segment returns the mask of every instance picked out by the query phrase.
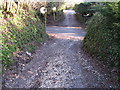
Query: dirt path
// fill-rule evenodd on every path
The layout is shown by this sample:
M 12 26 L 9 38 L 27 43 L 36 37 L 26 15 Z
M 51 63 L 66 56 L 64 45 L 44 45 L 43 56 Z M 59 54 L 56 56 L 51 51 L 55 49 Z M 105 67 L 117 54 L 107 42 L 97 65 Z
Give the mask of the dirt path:
M 112 87 L 117 87 L 117 85 L 113 82 L 111 80 L 108 76 L 108 75 L 104 73 L 103 68 L 101 68 L 99 67 L 99 63 L 96 64 L 93 59 L 92 59 L 85 54 L 82 50 L 82 40 L 83 40 L 86 33 L 81 27 L 80 27 L 78 22 L 76 22 L 74 15 L 75 12 L 71 10 L 67 11 L 65 11 L 65 20 L 58 25 L 56 26 L 48 26 L 47 29 L 47 33 L 54 38 L 45 43 L 41 47 L 37 49 L 35 54 L 32 56 L 34 56 L 32 61 L 26 65 L 25 64 L 24 68 L 15 75 L 14 76 L 16 77 L 10 77 L 12 76 L 8 75 L 6 80 L 5 81 L 5 86 L 9 88 L 33 88 L 31 87 L 40 88 L 63 88 L 61 87 L 68 88 L 84 88 L 93 87 L 91 88 L 98 87 L 96 88 L 105 87 L 109 88 Z

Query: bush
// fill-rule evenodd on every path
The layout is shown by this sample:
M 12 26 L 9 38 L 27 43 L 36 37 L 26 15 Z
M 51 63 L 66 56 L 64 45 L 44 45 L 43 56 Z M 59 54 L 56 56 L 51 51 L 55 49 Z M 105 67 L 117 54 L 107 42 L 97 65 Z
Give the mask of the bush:
M 84 24 L 91 18 L 89 17 L 84 17 L 80 15 L 82 14 L 76 13 L 76 15 L 75 15 L 77 19 L 80 23 Z
M 1 37 L 2 51 L 1 53 L 0 53 L 2 57 L 1 59 L 3 66 L 8 66 L 15 61 L 13 60 L 14 58 L 14 53 L 19 52 L 17 51 L 21 51 L 28 45 L 34 41 L 35 42 L 41 42 L 45 40 L 46 40 L 47 36 L 46 32 L 45 31 L 44 25 L 35 13 L 36 13 L 35 11 L 29 8 L 30 10 L 27 11 L 27 10 L 21 8 L 20 11 L 19 9 L 17 14 L 13 13 L 13 10 L 14 12 L 14 8 L 9 11 L 10 12 L 14 14 L 12 15 L 15 15 L 13 17 L 9 17 L 9 14 L 6 15 L 6 18 L 4 18 L 4 16 L 1 12 L 0 15 L 0 22 L 2 22 L 2 25 L 1 23 L 0 28 L 2 33 Z M 31 52 L 32 50 L 32 46 L 30 50 Z M 0 11 L 3 12 L 3 11 L 4 10 Z
M 105 7 L 104 5 L 102 11 L 103 12 L 99 12 L 95 13 L 95 14 L 87 23 L 87 31 L 88 31 L 86 36 L 85 37 L 83 44 L 83 48 L 94 57 L 95 57 L 99 60 L 101 60 L 108 64 L 108 65 L 113 66 L 119 67 L 120 61 L 120 20 L 119 22 L 120 18 L 120 2 L 118 3 L 106 3 Z
M 81 14 L 81 16 L 85 16 L 85 15 L 89 14 L 89 16 L 92 16 L 93 12 L 90 8 L 91 8 L 91 3 L 79 3 L 81 4 L 76 5 L 78 4 L 75 5 L 74 9 L 76 12 L 77 13 Z
M 76 16 L 77 18 L 80 22 L 81 23 L 85 24 L 87 20 L 89 20 L 90 17 L 91 19 L 91 15 L 92 17 L 94 12 L 91 8 L 92 3 L 79 3 L 81 4 L 76 4 L 74 8 L 75 12 L 76 12 Z

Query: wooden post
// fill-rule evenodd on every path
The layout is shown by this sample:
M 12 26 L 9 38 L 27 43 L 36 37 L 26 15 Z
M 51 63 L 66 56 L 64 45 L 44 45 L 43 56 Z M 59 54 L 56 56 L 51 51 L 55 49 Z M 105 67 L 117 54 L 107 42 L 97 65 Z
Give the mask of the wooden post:
M 53 14 L 54 18 L 54 22 L 55 20 L 55 12 L 53 12 L 54 16 Z
M 47 12 L 45 12 L 45 29 L 46 31 L 46 26 L 47 16 Z M 46 9 L 46 0 L 45 1 L 45 6 L 44 6 Z

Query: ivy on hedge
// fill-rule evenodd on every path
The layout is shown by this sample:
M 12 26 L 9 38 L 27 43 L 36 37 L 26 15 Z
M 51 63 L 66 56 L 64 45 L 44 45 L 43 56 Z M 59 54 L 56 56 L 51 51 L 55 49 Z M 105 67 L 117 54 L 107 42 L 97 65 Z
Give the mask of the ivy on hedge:
M 110 2 L 112 3 L 107 3 L 103 4 L 103 9 L 102 7 L 101 11 L 95 13 L 93 17 L 87 22 L 87 31 L 88 31 L 86 36 L 84 40 L 84 43 L 83 48 L 87 50 L 87 52 L 88 52 L 94 57 L 95 57 L 100 60 L 105 61 L 103 62 L 108 63 L 108 65 L 112 66 L 119 67 L 120 61 L 120 2 L 116 3 L 114 2 Z
M 20 13 L 15 14 L 14 17 L 10 18 L 10 17 L 4 19 L 2 14 L 1 13 L 0 17 L 1 15 L 0 20 L 2 23 L 0 26 L 1 32 L 2 34 L 1 39 L 2 43 L 1 41 L 2 47 L 2 52 L 0 53 L 2 57 L 1 60 L 3 64 L 3 66 L 7 66 L 12 65 L 10 64 L 14 62 L 14 52 L 20 51 L 24 49 L 27 44 L 33 42 L 33 41 L 37 42 L 41 42 L 45 40 L 46 40 L 47 36 L 46 32 L 45 31 L 44 25 L 39 18 L 35 15 L 35 11 L 32 10 L 32 9 L 28 11 L 24 10 L 25 9 L 20 9 L 18 12 Z

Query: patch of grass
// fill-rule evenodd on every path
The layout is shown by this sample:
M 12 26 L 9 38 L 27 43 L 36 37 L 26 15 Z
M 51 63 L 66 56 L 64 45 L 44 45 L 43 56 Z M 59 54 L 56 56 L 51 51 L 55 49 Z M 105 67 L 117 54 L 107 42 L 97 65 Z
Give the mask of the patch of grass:
M 28 52 L 33 53 L 34 52 L 36 48 L 35 45 L 30 44 L 28 47 Z

